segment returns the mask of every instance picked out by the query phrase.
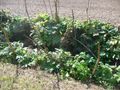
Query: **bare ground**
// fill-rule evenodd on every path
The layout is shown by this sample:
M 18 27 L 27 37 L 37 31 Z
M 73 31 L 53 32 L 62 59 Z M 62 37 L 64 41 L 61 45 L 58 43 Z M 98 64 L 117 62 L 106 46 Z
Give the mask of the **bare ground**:
M 120 0 L 90 0 L 89 10 L 88 14 L 89 12 L 89 17 L 92 19 L 98 19 L 103 21 L 112 23 L 116 25 L 119 25 L 120 23 Z M 85 20 L 87 17 L 86 10 L 88 6 L 88 0 L 60 0 L 60 2 L 59 11 L 60 15 L 65 16 L 71 16 L 71 12 L 72 8 L 74 10 L 75 18 L 77 18 L 81 20 Z M 26 14 L 24 6 L 24 0 L 0 0 L 0 9 L 9 9 L 15 14 L 19 15 L 26 16 Z M 42 12 L 46 12 L 50 13 L 50 6 L 48 2 L 49 0 L 31 0 L 27 0 L 27 4 L 29 13 L 31 16 L 34 16 L 35 13 Z M 53 0 L 50 0 L 51 2 L 52 12 L 54 12 L 54 5 Z M 46 2 L 44 3 L 43 1 L 44 1 Z
M 21 69 L 19 68 L 17 73 L 19 74 L 16 74 L 16 66 L 10 64 L 6 64 L 0 63 L 0 90 L 105 90 L 105 89 L 99 86 L 93 85 L 95 84 L 90 84 L 89 86 L 85 84 L 83 84 L 80 82 L 79 82 L 72 80 L 65 80 L 58 82 L 57 77 L 55 75 L 49 74 L 44 71 L 39 70 L 27 69 Z

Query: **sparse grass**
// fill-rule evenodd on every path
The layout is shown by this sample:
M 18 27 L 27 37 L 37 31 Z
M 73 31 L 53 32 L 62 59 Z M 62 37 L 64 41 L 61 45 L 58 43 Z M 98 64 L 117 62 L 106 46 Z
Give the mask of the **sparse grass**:
M 45 72 L 40 70 L 38 71 L 39 70 L 25 69 L 20 69 L 19 67 L 18 73 L 19 73 L 17 78 L 16 75 L 16 66 L 11 64 L 0 63 L 0 90 L 59 90 L 57 84 L 57 79 L 55 75 L 49 74 Z M 79 82 L 77 82 L 73 80 L 63 80 L 65 81 L 61 81 L 59 82 L 60 88 L 60 90 L 87 90 L 88 86 L 85 84 L 83 84 Z M 95 85 L 91 84 L 89 88 L 89 90 L 104 90 L 103 88 Z
M 44 90 L 40 88 L 42 88 L 40 83 L 33 80 L 31 79 L 33 78 L 23 77 L 18 77 L 16 80 L 16 82 L 12 82 L 14 81 L 14 77 L 4 76 L 2 77 L 0 77 L 0 83 L 1 81 L 0 85 L 1 83 L 1 88 L 0 89 L 3 90 Z
M 13 81 L 14 78 L 13 77 L 5 76 L 0 76 L 0 84 L 1 90 L 11 90 L 12 89 Z

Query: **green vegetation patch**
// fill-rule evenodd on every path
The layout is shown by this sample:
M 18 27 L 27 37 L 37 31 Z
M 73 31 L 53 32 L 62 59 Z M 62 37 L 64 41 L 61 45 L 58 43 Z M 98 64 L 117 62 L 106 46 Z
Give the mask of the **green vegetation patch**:
M 31 19 L 31 21 L 27 20 L 26 18 L 9 16 L 3 11 L 0 12 L 0 13 L 2 17 L 0 28 L 0 61 L 3 62 L 15 64 L 23 68 L 29 68 L 27 67 L 34 68 L 39 67 L 42 69 L 54 74 L 60 74 L 61 79 L 69 78 L 71 77 L 75 79 L 76 80 L 80 80 L 83 82 L 92 81 L 95 83 L 100 84 L 106 86 L 118 86 L 120 83 L 120 33 L 118 29 L 118 28 L 110 24 L 101 22 L 96 20 L 92 20 L 81 22 L 75 20 L 74 23 L 72 19 L 63 18 L 59 18 L 59 21 L 56 21 L 55 18 L 45 14 L 39 15 L 36 17 Z M 11 79 L 8 78 L 8 82 L 11 82 Z M 28 43 L 26 48 L 24 43 Z M 8 40 L 4 40 L 6 36 Z M 10 42 L 8 42 L 9 38 L 7 37 L 10 37 Z M 32 42 L 32 44 L 29 43 Z M 22 80 L 19 81 L 22 82 Z M 1 79 L 2 80 L 5 78 Z

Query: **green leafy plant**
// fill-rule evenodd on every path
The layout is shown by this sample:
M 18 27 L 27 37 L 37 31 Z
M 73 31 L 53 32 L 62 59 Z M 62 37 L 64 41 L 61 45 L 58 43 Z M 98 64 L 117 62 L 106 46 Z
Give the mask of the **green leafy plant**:
M 9 34 L 11 42 L 12 41 L 22 41 L 26 39 L 26 36 L 29 36 L 30 32 L 32 28 L 29 22 L 26 18 L 20 17 L 15 16 L 17 17 L 13 17 L 11 22 L 6 29 L 7 29 L 7 30 Z M 17 38 L 14 38 L 15 37 Z
M 66 72 L 65 75 L 67 78 L 69 76 L 77 80 L 81 80 L 84 81 L 90 78 L 89 77 L 90 77 L 90 69 L 88 67 L 87 63 L 84 60 L 78 61 L 77 60 L 74 60 L 74 61 L 69 61 L 67 62 L 67 67 L 70 69 L 67 69 L 67 70 L 70 70 L 66 72 L 66 70 L 64 69 L 62 70 L 62 72 Z M 71 68 L 70 67 L 71 67 Z M 64 70 L 65 70 L 65 71 Z M 64 75 L 64 74 L 63 75 Z
M 41 63 L 40 64 L 41 68 L 53 73 L 61 73 L 59 74 L 63 77 L 61 78 L 66 78 L 71 77 L 77 80 L 81 80 L 83 81 L 87 79 L 89 79 L 89 78 L 91 74 L 90 69 L 89 67 L 90 63 L 94 61 L 95 60 L 91 58 L 91 61 L 87 61 L 90 59 L 90 56 L 85 54 L 86 53 L 80 53 L 80 55 L 75 56 L 77 57 L 70 56 L 72 55 L 68 52 L 66 52 L 60 49 L 56 49 L 56 51 L 54 52 L 49 52 L 47 55 L 43 54 L 45 55 L 41 55 L 43 56 L 41 60 L 40 58 Z
M 11 21 L 11 17 L 9 12 L 2 10 L 0 10 L 0 26 L 4 27 L 5 25 L 6 24 Z
M 45 54 L 40 57 L 43 57 L 42 60 L 40 60 L 41 63 L 39 64 L 43 67 L 40 67 L 47 70 L 50 72 L 56 73 L 60 73 L 61 69 L 64 68 L 65 68 L 65 66 L 66 62 L 72 59 L 72 57 L 70 53 L 68 52 L 63 51 L 65 50 L 60 49 L 56 49 L 56 51 L 54 52 L 48 52 L 47 56 L 46 54 Z
M 101 63 L 98 68 L 93 78 L 96 80 L 96 83 L 99 83 L 105 86 L 115 86 L 117 83 L 117 79 L 115 79 L 114 75 L 113 71 L 114 72 L 111 66 L 106 64 L 105 65 Z
M 96 44 L 100 43 L 100 50 L 101 48 L 100 55 L 101 59 L 104 63 L 115 64 L 117 60 L 117 64 L 119 65 L 120 53 L 120 49 L 119 51 L 120 47 L 120 31 L 119 33 L 118 28 L 110 24 L 106 23 L 98 22 L 100 21 L 88 20 L 90 21 L 86 21 L 82 23 L 76 22 L 75 25 L 75 29 L 74 31 L 72 30 L 65 33 L 64 38 L 62 43 L 62 47 L 66 50 L 71 51 L 72 54 L 74 55 L 81 52 L 81 51 L 86 52 L 92 56 L 96 58 L 97 56 L 97 47 L 98 45 Z
M 2 28 L 9 36 L 11 40 L 12 41 L 17 41 L 21 40 L 25 41 L 25 35 L 29 36 L 29 33 L 33 40 L 38 46 L 43 48 L 33 49 L 28 47 L 24 47 L 24 44 L 19 42 L 13 42 L 11 44 L 12 48 L 13 46 L 14 52 L 10 49 L 12 49 L 5 40 L 2 40 L 3 38 L 4 39 L 3 31 L 0 31 L 0 36 L 1 40 L 0 45 L 0 61 L 10 63 L 17 62 L 13 64 L 17 64 L 23 67 L 34 67 L 40 66 L 40 68 L 49 72 L 52 73 L 60 74 L 62 78 L 67 78 L 71 77 L 75 79 L 76 80 L 80 80 L 84 82 L 90 80 L 88 79 L 93 79 L 95 83 L 101 84 L 105 86 L 115 86 L 119 84 L 120 82 L 120 66 L 119 68 L 120 62 L 120 33 L 118 29 L 114 26 L 110 24 L 92 20 L 86 21 L 82 23 L 76 20 L 73 24 L 71 19 L 59 18 L 59 19 L 56 23 L 56 20 L 48 15 L 44 14 L 40 15 L 35 18 L 33 18 L 31 23 L 33 24 L 33 31 L 30 23 L 27 19 L 20 17 L 15 17 L 7 15 L 4 11 L 0 11 L 0 15 L 2 18 L 0 21 L 0 29 Z M 96 63 L 98 56 L 97 58 L 97 54 L 98 42 L 100 45 L 100 60 L 94 74 L 92 72 Z M 48 50 L 42 50 L 45 49 L 48 48 Z M 30 33 L 31 30 L 31 34 Z
M 0 35 L 1 41 L 6 41 L 4 39 L 4 35 L 2 34 L 4 34 L 2 30 L 3 30 L 7 33 L 10 40 L 11 41 L 21 41 L 27 38 L 26 37 L 27 35 L 28 37 L 32 28 L 29 21 L 25 18 L 19 16 L 15 16 L 9 15 L 11 14 L 7 12 L 2 10 L 1 12 L 0 10 Z
M 33 67 L 36 63 L 35 62 L 37 58 L 37 51 L 36 50 L 32 50 L 26 47 L 23 47 L 23 43 L 15 42 L 13 43 L 12 44 L 13 48 L 14 47 L 15 52 L 14 53 L 16 53 L 16 56 L 14 56 L 12 50 L 11 52 L 11 48 L 8 46 L 2 48 L 0 52 L 0 57 L 3 62 L 7 62 L 11 63 L 16 62 L 17 65 L 17 62 L 20 66 L 25 67 L 30 67 L 28 66 L 32 67 L 33 64 Z
M 4 36 L 5 31 L 7 33 L 6 31 L 3 30 L 6 30 L 7 25 L 11 22 L 12 17 L 10 16 L 9 12 L 2 10 L 0 10 L 0 42 L 3 41 L 1 42 L 6 41 Z M 3 31 L 4 31 L 4 32 L 3 33 Z
M 120 67 L 119 65 L 116 69 L 115 67 L 115 71 L 114 75 L 113 75 L 117 82 L 118 83 L 120 83 Z
M 65 19 L 60 19 L 59 23 L 58 21 L 57 23 L 56 20 L 45 14 L 41 15 L 40 15 L 33 20 L 33 21 L 35 24 L 35 29 L 32 34 L 33 34 L 33 39 L 34 37 L 35 43 L 36 41 L 38 45 L 41 46 L 47 47 L 49 50 L 54 50 L 56 48 L 60 47 L 60 44 L 61 38 L 66 30 L 67 30 L 67 22 L 69 22 Z

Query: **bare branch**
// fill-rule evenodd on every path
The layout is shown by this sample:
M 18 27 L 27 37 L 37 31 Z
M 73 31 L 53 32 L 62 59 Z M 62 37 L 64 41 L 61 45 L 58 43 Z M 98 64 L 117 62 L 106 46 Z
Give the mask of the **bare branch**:
M 45 0 L 43 0 L 43 2 L 45 6 L 46 13 L 48 13 L 47 6 Z
M 76 38 L 76 32 L 74 24 L 75 24 L 75 20 L 74 11 L 72 9 L 72 27 L 74 35 L 74 38 Z
M 50 9 L 50 11 L 53 18 L 53 13 L 51 5 L 51 1 L 49 0 L 48 0 Z
M 75 40 L 88 50 L 93 56 L 97 59 L 97 58 L 93 52 L 85 45 L 83 45 L 85 44 L 75 38 L 73 39 Z
M 24 0 L 25 9 L 28 19 L 30 20 L 29 12 L 28 11 L 27 4 L 26 0 Z
M 94 75 L 97 68 L 100 61 L 100 43 L 98 43 L 98 56 L 95 66 L 94 66 L 92 74 Z
M 86 11 L 87 16 L 87 20 L 90 20 L 89 14 L 90 4 L 90 0 L 88 0 Z
M 59 12 L 58 12 L 59 0 L 54 0 L 55 8 L 55 16 L 56 22 L 59 22 Z

